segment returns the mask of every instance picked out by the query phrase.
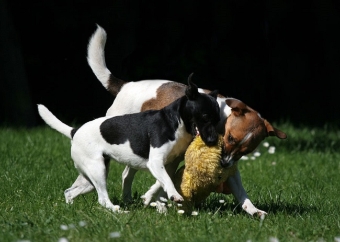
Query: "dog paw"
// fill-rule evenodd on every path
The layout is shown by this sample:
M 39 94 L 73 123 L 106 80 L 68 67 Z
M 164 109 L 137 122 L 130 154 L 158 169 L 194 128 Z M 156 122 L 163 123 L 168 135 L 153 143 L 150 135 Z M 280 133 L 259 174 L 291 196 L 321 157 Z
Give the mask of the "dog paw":
M 145 194 L 141 196 L 142 200 L 143 200 L 143 204 L 146 206 L 149 205 L 152 199 L 152 196 L 148 196 Z
M 256 215 L 262 219 L 263 218 L 265 218 L 263 217 L 267 215 L 267 212 L 261 210 L 257 210 Z
M 119 205 L 114 205 L 110 206 L 106 206 L 107 208 L 111 210 L 111 211 L 115 213 L 120 212 L 121 212 L 120 207 Z
M 170 200 L 175 202 L 180 203 L 184 201 L 183 197 L 179 195 L 172 195 L 171 197 L 170 195 Z

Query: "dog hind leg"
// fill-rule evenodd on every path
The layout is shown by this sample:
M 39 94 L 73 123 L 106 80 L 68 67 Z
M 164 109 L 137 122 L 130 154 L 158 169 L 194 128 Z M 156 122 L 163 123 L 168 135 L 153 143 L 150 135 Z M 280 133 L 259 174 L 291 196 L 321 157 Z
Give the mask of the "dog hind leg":
M 68 203 L 72 204 L 74 199 L 78 196 L 82 194 L 85 194 L 91 192 L 94 188 L 94 187 L 88 179 L 81 174 L 79 174 L 76 180 L 71 187 L 65 190 L 64 192 L 66 203 Z
M 109 198 L 107 190 L 107 184 L 106 182 L 108 174 L 109 169 L 109 159 L 102 156 L 101 155 L 96 158 L 91 158 L 84 156 L 82 150 L 79 150 L 73 149 L 72 157 L 73 157 L 75 163 L 77 168 L 84 177 L 86 177 L 95 188 L 97 192 L 98 196 L 98 201 L 102 206 L 111 210 L 115 212 L 119 211 L 119 205 L 113 205 Z
M 132 183 L 135 175 L 138 170 L 128 166 L 126 166 L 122 174 L 122 185 L 123 201 L 126 203 L 128 203 L 132 201 L 132 191 L 131 193 L 132 187 Z

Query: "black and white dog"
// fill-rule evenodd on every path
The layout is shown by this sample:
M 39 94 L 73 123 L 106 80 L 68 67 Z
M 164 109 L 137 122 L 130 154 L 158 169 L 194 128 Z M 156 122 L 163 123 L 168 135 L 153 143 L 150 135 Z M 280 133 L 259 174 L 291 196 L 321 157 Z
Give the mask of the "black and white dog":
M 189 75 L 188 86 L 186 90 L 186 95 L 176 100 L 160 110 L 151 110 L 143 112 L 113 117 L 102 117 L 86 123 L 77 129 L 64 124 L 57 118 L 44 106 L 39 103 L 38 110 L 40 115 L 47 124 L 72 140 L 71 153 L 75 166 L 79 172 L 79 176 L 71 187 L 65 191 L 66 203 L 72 203 L 77 196 L 91 191 L 95 188 L 98 194 L 98 200 L 101 205 L 113 211 L 119 210 L 119 205 L 113 205 L 108 196 L 106 181 L 109 169 L 110 158 L 135 169 L 148 169 L 167 193 L 168 198 L 176 202 L 184 201 L 182 196 L 177 192 L 171 179 L 178 165 L 175 160 L 183 154 L 192 140 L 197 129 L 202 138 L 207 145 L 215 145 L 219 137 L 215 127 L 220 120 L 219 107 L 217 100 L 217 90 L 206 94 L 199 93 L 196 85 L 192 83 Z

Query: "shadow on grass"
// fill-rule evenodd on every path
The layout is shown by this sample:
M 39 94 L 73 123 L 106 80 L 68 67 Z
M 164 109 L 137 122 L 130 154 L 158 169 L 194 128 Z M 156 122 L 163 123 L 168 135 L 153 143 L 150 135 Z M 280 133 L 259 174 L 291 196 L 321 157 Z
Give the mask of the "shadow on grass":
M 273 202 L 259 203 L 253 203 L 259 209 L 265 211 L 269 214 L 283 214 L 296 215 L 300 215 L 317 211 L 319 209 L 315 206 L 301 203 L 294 203 L 282 201 L 278 203 L 279 202 L 271 201 Z M 207 199 L 202 205 L 198 207 L 201 211 L 211 212 L 214 213 L 218 212 L 222 214 L 225 213 L 242 214 L 247 214 L 242 208 L 240 204 L 236 204 L 231 198 L 223 203 L 218 199 L 214 198 L 212 199 Z

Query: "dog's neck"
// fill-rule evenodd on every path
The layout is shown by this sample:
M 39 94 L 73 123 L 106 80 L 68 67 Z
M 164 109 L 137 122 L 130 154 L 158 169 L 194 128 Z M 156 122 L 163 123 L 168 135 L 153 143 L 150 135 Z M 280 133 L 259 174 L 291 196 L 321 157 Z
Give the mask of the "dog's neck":
M 218 132 L 219 133 L 223 135 L 225 131 L 225 124 L 227 120 L 227 119 L 232 113 L 231 108 L 225 103 L 226 98 L 217 97 L 217 102 L 219 103 L 220 109 L 220 116 L 221 118 L 219 122 L 216 127 L 216 128 Z

